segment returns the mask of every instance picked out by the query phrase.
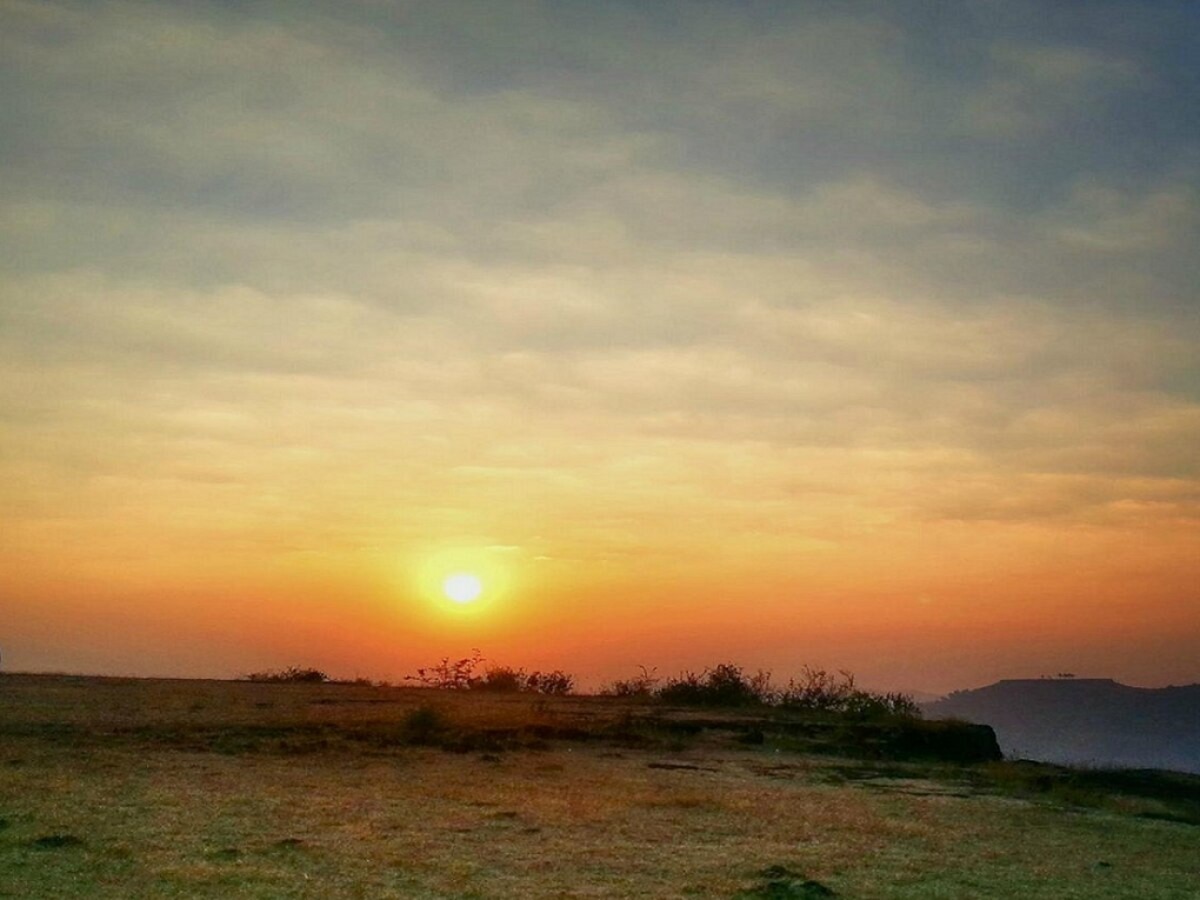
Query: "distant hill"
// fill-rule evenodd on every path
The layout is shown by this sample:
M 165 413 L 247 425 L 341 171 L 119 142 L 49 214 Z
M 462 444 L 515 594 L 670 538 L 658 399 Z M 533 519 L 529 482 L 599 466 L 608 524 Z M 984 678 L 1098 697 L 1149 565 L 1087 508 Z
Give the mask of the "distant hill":
M 1200 684 L 1154 689 L 1131 687 L 1109 679 L 1046 679 L 1004 680 L 983 688 L 954 692 L 943 699 L 923 705 L 926 715 L 935 718 L 954 717 L 993 726 L 1004 755 L 1048 762 L 1166 769 L 1200 773 Z

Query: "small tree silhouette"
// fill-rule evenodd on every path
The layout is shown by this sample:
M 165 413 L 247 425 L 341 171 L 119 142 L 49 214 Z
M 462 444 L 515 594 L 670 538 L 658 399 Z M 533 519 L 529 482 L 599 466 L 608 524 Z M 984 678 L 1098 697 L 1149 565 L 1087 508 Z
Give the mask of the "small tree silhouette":
M 484 659 L 479 649 L 473 649 L 472 656 L 453 661 L 444 656 L 436 666 L 417 669 L 416 673 L 405 677 L 405 681 L 418 681 L 424 686 L 442 689 L 460 690 L 474 687 L 481 680 L 474 673 Z
M 524 692 L 557 695 L 570 694 L 576 681 L 573 676 L 560 670 L 546 672 L 536 671 L 528 673 L 522 668 L 515 669 L 507 666 L 492 666 L 481 675 L 476 674 L 485 659 L 477 648 L 471 656 L 454 661 L 445 656 L 437 665 L 418 669 L 414 675 L 406 676 L 405 680 L 416 681 L 427 687 L 455 690 L 479 690 L 501 692 Z

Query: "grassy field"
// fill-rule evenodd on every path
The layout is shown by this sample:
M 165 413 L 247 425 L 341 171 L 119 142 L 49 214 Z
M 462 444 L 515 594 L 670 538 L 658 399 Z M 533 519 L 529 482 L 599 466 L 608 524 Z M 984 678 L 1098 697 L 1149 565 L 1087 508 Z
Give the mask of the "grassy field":
M 688 712 L 601 698 L 546 698 L 394 688 L 0 675 L 0 897 L 377 897 L 1056 898 L 1200 898 L 1200 778 L 1139 773 L 1089 772 L 1007 763 L 961 766 L 815 753 L 781 731 L 722 727 L 709 716 L 700 729 Z

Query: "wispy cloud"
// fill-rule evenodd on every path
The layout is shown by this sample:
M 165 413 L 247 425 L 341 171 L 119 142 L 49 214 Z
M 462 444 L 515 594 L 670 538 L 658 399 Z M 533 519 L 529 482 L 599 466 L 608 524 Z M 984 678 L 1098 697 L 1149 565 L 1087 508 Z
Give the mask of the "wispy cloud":
M 787 546 L 844 548 L 865 535 L 959 523 L 1177 534 L 1200 520 L 1200 352 L 1196 98 L 1184 51 L 1195 50 L 1196 15 L 1177 7 L 1058 10 L 1035 29 L 1015 5 L 967 5 L 932 18 L 920 4 L 814 10 L 791 5 L 591 4 L 307 5 L 304 10 L 173 4 L 8 3 L 0 14 L 0 250 L 0 406 L 8 545 L 32 572 L 58 556 L 151 548 L 187 568 L 215 550 L 247 561 L 454 540 L 531 561 L 674 558 L 681 550 L 715 559 L 780 557 Z

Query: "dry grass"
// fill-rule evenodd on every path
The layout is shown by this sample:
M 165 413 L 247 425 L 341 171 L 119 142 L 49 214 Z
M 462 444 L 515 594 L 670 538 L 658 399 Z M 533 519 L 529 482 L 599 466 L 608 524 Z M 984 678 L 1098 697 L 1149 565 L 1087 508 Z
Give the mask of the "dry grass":
M 385 735 L 431 695 L 415 690 L 190 682 L 106 682 L 5 678 L 0 687 L 0 897 L 732 897 L 756 884 L 769 866 L 785 866 L 848 897 L 1192 898 L 1200 894 L 1197 826 L 982 793 L 965 773 L 913 766 L 885 770 L 859 763 L 742 746 L 719 736 L 701 736 L 682 748 L 672 740 L 634 749 L 609 740 L 551 741 L 547 749 L 465 753 L 336 737 L 343 730 Z M 561 730 L 619 722 L 630 711 L 617 701 L 439 695 L 435 701 L 458 727 L 515 729 L 532 723 Z M 249 727 L 276 734 L 254 746 L 220 737 Z M 287 745 L 296 728 L 329 732 L 324 744 Z

